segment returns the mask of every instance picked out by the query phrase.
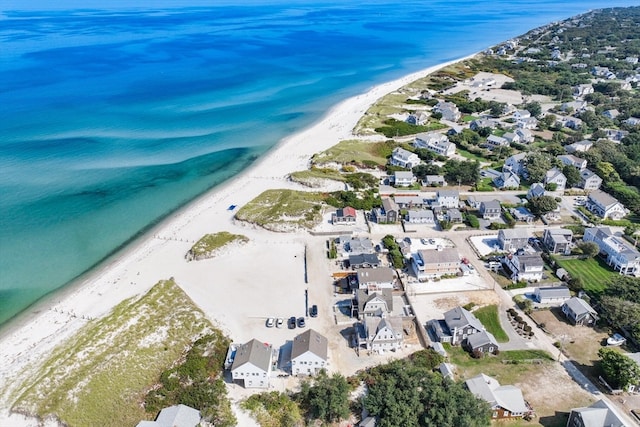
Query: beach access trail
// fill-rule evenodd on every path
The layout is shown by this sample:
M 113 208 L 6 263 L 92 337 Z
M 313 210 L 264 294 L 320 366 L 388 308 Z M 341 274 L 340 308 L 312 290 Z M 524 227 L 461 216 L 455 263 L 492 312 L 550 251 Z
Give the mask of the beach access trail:
M 300 277 L 300 267 L 306 241 L 313 241 L 308 233 L 275 233 L 234 221 L 234 211 L 227 210 L 230 205 L 242 206 L 266 190 L 284 188 L 309 190 L 287 179 L 289 173 L 308 169 L 311 156 L 353 136 L 352 130 L 369 107 L 383 96 L 450 64 L 466 59 L 462 58 L 425 69 L 377 86 L 365 93 L 345 100 L 330 110 L 328 114 L 312 126 L 283 140 L 253 166 L 231 180 L 215 188 L 170 217 L 113 258 L 108 264 L 99 267 L 76 283 L 38 303 L 4 329 L 0 338 L 0 425 L 35 425 L 32 420 L 9 414 L 11 393 L 54 348 L 69 338 L 88 321 L 104 316 L 116 305 L 125 299 L 144 293 L 160 280 L 175 277 L 176 281 L 213 322 L 235 340 L 253 339 L 253 324 L 247 324 L 246 317 L 271 315 L 284 316 L 283 309 L 300 303 L 300 292 L 280 292 L 265 299 L 265 286 L 274 281 Z M 232 247 L 215 259 L 188 263 L 183 256 L 203 234 L 226 231 L 246 235 L 251 243 L 241 247 Z

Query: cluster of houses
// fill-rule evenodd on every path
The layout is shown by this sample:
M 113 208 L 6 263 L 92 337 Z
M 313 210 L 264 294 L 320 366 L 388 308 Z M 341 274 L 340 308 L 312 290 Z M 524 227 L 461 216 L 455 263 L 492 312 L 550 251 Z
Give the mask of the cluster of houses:
M 444 319 L 436 319 L 430 320 L 427 324 L 427 328 L 434 338 L 434 342 L 444 343 L 448 343 L 452 345 L 460 345 L 472 354 L 477 356 L 485 354 L 496 354 L 499 350 L 499 346 L 495 338 L 470 311 L 458 306 L 444 313 Z
M 317 374 L 328 366 L 328 339 L 311 328 L 293 338 L 291 345 L 290 358 L 286 361 L 278 361 L 279 354 L 287 354 L 287 352 L 281 351 L 270 344 L 253 339 L 243 344 L 234 343 L 230 345 L 225 362 L 225 369 L 229 370 L 234 382 L 246 388 L 254 388 L 267 389 L 270 385 L 270 380 L 278 371 L 278 366 L 286 366 L 286 373 L 296 376 L 312 376 Z

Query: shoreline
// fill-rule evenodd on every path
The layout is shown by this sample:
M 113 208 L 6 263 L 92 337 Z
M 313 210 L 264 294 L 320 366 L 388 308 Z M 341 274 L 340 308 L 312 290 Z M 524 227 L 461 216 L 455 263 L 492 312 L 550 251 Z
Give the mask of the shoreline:
M 243 172 L 218 185 L 178 209 L 70 283 L 45 296 L 7 322 L 0 330 L 0 381 L 8 385 L 12 379 L 25 377 L 27 368 L 45 357 L 58 345 L 70 337 L 89 320 L 104 316 L 123 300 L 142 295 L 160 280 L 169 278 L 184 259 L 183 255 L 192 243 L 206 233 L 234 229 L 244 230 L 257 236 L 255 243 L 260 246 L 265 245 L 271 232 L 249 225 L 238 225 L 234 219 L 236 210 L 228 211 L 228 206 L 235 203 L 239 208 L 267 189 L 288 188 L 299 189 L 299 185 L 286 180 L 289 173 L 307 169 L 312 155 L 333 146 L 342 140 L 354 137 L 353 129 L 365 112 L 383 96 L 442 68 L 476 56 L 477 52 L 461 58 L 434 65 L 373 87 L 365 92 L 342 101 L 335 105 L 317 121 L 306 128 L 281 140 Z M 0 392 L 0 420 L 7 415 L 12 403 L 7 399 L 14 388 L 10 387 Z M 229 320 L 208 315 L 214 324 L 222 323 L 222 329 L 229 334 Z

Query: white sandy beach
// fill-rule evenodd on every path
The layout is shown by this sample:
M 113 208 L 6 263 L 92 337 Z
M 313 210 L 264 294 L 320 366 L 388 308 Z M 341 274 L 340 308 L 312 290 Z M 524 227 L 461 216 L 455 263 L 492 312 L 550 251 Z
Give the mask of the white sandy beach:
M 323 259 L 323 247 L 311 248 L 322 241 L 305 233 L 275 233 L 238 223 L 233 220 L 234 213 L 226 209 L 232 204 L 240 207 L 267 189 L 282 188 L 305 189 L 287 180 L 287 175 L 294 171 L 307 169 L 312 155 L 352 136 L 352 130 L 365 111 L 382 96 L 451 63 L 461 60 L 444 63 L 375 87 L 366 93 L 351 98 L 337 105 L 322 119 L 311 127 L 284 140 L 247 171 L 206 194 L 168 219 L 119 255 L 108 265 L 102 267 L 57 296 L 49 298 L 16 324 L 10 325 L 0 339 L 0 425 L 36 425 L 34 421 L 10 414 L 9 394 L 36 363 L 43 361 L 53 348 L 71 336 L 90 319 L 103 316 L 122 300 L 143 293 L 160 280 L 174 276 L 176 281 L 212 321 L 236 341 L 251 340 L 259 327 L 260 339 L 281 343 L 288 337 L 286 329 L 264 329 L 264 318 L 269 317 L 284 317 L 304 315 L 304 290 L 308 288 L 311 299 L 326 298 L 319 288 L 330 283 L 326 261 L 309 265 L 309 283 L 304 282 L 304 257 L 305 247 Z M 208 260 L 186 263 L 184 255 L 194 242 L 205 234 L 218 231 L 228 231 L 246 235 L 251 241 L 246 245 L 228 248 L 221 256 Z M 320 331 L 327 329 L 330 316 L 328 312 L 311 322 L 310 326 Z

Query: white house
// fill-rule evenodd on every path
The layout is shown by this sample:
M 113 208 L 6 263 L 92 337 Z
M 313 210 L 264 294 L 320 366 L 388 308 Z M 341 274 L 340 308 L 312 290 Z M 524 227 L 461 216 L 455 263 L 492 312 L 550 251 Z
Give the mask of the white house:
M 397 187 L 409 187 L 413 185 L 417 180 L 411 171 L 394 171 L 394 185 Z
M 498 240 L 500 247 L 503 251 L 507 251 L 514 252 L 519 249 L 526 247 L 528 245 L 528 241 L 531 236 L 530 230 L 523 228 L 514 228 L 512 229 L 503 229 L 499 230 L 498 236 Z
M 525 119 L 525 118 L 529 118 L 531 117 L 531 113 L 527 110 L 516 110 L 513 114 L 513 118 L 516 120 Z
M 545 287 L 535 288 L 534 293 L 534 298 L 536 302 L 542 304 L 555 305 L 559 306 L 571 298 L 571 294 L 569 288 L 565 286 L 557 286 L 555 287 Z
M 518 120 L 516 124 L 517 127 L 523 129 L 535 129 L 538 125 L 538 120 L 534 117 L 530 117 L 526 118 L 523 118 Z
M 317 375 L 322 369 L 326 369 L 328 358 L 328 339 L 311 328 L 303 333 L 296 336 L 293 341 L 291 353 L 291 369 L 292 375 Z
M 443 156 L 449 157 L 455 154 L 456 146 L 448 140 L 447 136 L 441 133 L 435 132 L 424 132 L 416 135 L 413 143 L 414 147 L 426 149 Z
M 587 160 L 583 159 L 571 154 L 566 154 L 568 155 L 562 155 L 558 156 L 558 159 L 561 160 L 564 165 L 569 165 L 575 167 L 580 170 L 586 169 L 587 165 Z
M 571 230 L 567 229 L 553 229 L 545 228 L 543 236 L 543 243 L 550 252 L 555 254 L 558 253 L 567 255 L 571 253 L 571 249 L 573 234 Z
M 359 346 L 375 352 L 393 351 L 398 350 L 402 347 L 403 339 L 402 317 L 391 316 L 393 317 L 365 317 L 360 326 L 360 332 L 358 335 L 358 340 Z
M 490 201 L 484 201 L 480 203 L 479 211 L 481 214 L 483 219 L 489 219 L 487 220 L 495 219 L 499 219 L 501 216 L 501 206 L 499 200 L 492 200 Z
M 510 254 L 503 258 L 503 264 L 509 271 L 511 280 L 515 282 L 524 281 L 536 282 L 542 279 L 544 267 L 544 263 L 539 254 L 526 255 Z
M 607 257 L 606 263 L 621 274 L 640 276 L 640 252 L 623 238 L 619 232 L 615 234 L 607 227 L 594 227 L 585 229 L 583 241 L 592 241 L 598 245 L 601 253 Z
M 393 151 L 390 160 L 390 164 L 394 166 L 398 166 L 403 168 L 410 169 L 420 164 L 421 160 L 415 153 L 412 153 L 400 147 L 396 147 Z
M 512 385 L 507 385 L 501 386 L 499 382 L 493 378 L 481 373 L 477 376 L 467 380 L 465 383 L 470 392 L 480 399 L 484 400 L 489 403 L 493 419 L 498 419 L 521 418 L 533 412 L 525 400 L 520 389 Z
M 509 170 L 505 170 L 497 177 L 493 181 L 494 184 L 498 189 L 516 188 L 520 187 L 520 179 L 518 175 L 514 172 Z
M 246 388 L 268 388 L 272 369 L 272 363 L 273 349 L 271 345 L 253 339 L 247 343 L 238 346 L 231 369 L 232 379 L 241 384 Z
M 605 401 L 601 399 L 596 402 L 589 407 L 573 408 L 570 413 L 567 426 L 574 427 L 586 426 L 601 427 L 630 427 L 618 414 L 619 411 Z
M 437 205 L 441 207 L 454 208 L 459 208 L 459 192 L 456 190 L 438 190 L 436 200 Z
M 359 289 L 366 289 L 370 291 L 377 291 L 386 288 L 392 289 L 396 285 L 397 279 L 396 275 L 393 269 L 386 267 L 381 267 L 377 268 L 362 268 L 357 271 L 357 280 L 359 285 Z
M 409 115 L 406 120 L 407 123 L 420 126 L 426 124 L 428 121 L 428 115 L 423 112 L 417 112 Z
M 585 152 L 589 150 L 593 146 L 593 142 L 588 140 L 582 140 L 565 146 L 565 150 L 569 153 L 581 152 Z
M 629 213 L 620 202 L 610 195 L 600 190 L 596 190 L 591 192 L 588 196 L 585 206 L 588 210 L 604 219 L 611 218 L 609 219 L 617 220 L 621 219 Z
M 487 137 L 486 141 L 489 147 L 489 149 L 493 149 L 495 147 L 508 146 L 509 142 L 506 138 L 495 135 L 492 134 Z
M 444 120 L 455 122 L 461 118 L 461 114 L 456 104 L 450 102 L 440 101 L 433 107 L 433 111 L 436 112 L 441 113 Z
M 511 156 L 506 159 L 505 163 L 503 168 L 508 168 L 518 175 L 522 176 L 525 169 L 524 163 L 527 153 L 523 152 L 524 153 L 519 153 Z
M 458 273 L 460 266 L 460 256 L 455 248 L 445 248 L 440 250 L 420 250 L 415 253 L 411 254 L 410 266 L 414 274 L 419 280 L 423 280 L 440 277 L 444 275 L 454 275 Z
M 592 171 L 588 169 L 583 169 L 580 173 L 581 180 L 578 186 L 586 191 L 591 191 L 598 190 L 602 183 L 602 179 L 596 174 Z
M 435 217 L 432 210 L 419 209 L 421 210 L 408 210 L 406 220 L 407 218 L 407 222 L 417 224 L 431 224 L 431 225 L 435 224 Z
M 516 130 L 516 134 L 519 138 L 519 142 L 525 144 L 526 144 L 530 143 L 534 141 L 534 137 L 532 132 L 527 128 L 523 127 L 521 127 Z
M 563 191 L 565 190 L 567 178 L 562 171 L 556 168 L 553 168 L 546 172 L 545 177 L 544 184 L 556 184 L 556 191 Z

